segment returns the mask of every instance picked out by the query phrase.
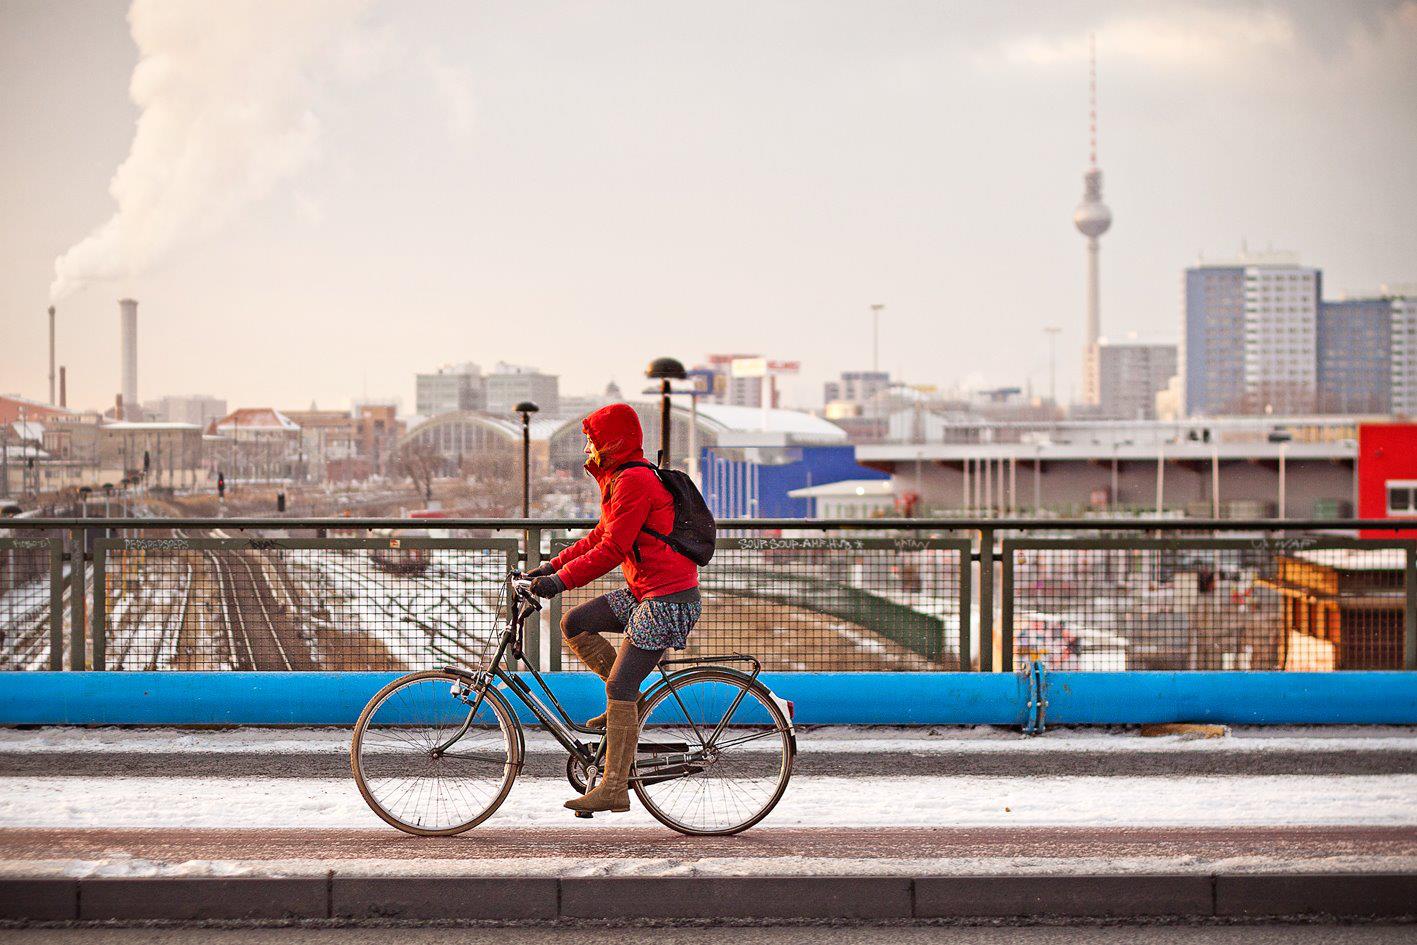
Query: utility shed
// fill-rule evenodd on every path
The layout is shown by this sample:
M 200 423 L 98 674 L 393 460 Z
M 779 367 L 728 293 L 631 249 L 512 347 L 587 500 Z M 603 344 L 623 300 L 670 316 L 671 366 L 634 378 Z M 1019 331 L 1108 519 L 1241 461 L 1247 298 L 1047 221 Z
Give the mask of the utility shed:
M 1394 670 L 1403 668 L 1406 608 L 1406 550 L 1402 548 L 1342 549 L 1297 550 L 1277 557 L 1274 577 L 1259 580 L 1283 596 L 1285 637 L 1290 641 L 1289 669 L 1330 668 L 1341 670 L 1376 669 Z

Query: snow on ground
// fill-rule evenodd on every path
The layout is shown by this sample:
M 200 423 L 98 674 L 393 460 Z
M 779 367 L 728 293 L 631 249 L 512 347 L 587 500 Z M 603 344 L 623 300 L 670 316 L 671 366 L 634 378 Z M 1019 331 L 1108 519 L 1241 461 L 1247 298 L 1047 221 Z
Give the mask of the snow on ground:
M 970 752 L 1110 752 L 1417 751 L 1417 726 L 1232 727 L 1227 738 L 1204 738 L 1182 735 L 1142 737 L 1133 729 L 1059 728 L 1030 739 L 1011 729 L 990 726 L 938 727 L 835 726 L 798 728 L 798 746 L 801 753 L 836 752 L 871 753 Z M 47 727 L 33 730 L 0 729 L 0 752 L 148 752 L 265 753 L 348 752 L 351 729 L 343 727 L 299 728 L 266 728 L 248 727 L 217 729 Z M 544 731 L 527 730 L 528 750 L 556 752 L 563 751 Z
M 773 827 L 1155 826 L 1417 825 L 1417 775 L 1367 776 L 1141 777 L 797 777 L 766 823 Z M 362 801 L 352 780 L 317 779 L 0 777 L 0 828 L 384 828 Z M 504 827 L 566 826 L 569 815 L 560 805 L 571 793 L 563 780 L 522 778 L 489 824 Z M 582 822 L 588 830 L 654 825 L 652 818 L 638 806 L 628 815 Z
M 1417 857 L 1334 856 L 1305 859 L 1286 857 L 1281 864 L 1268 857 L 1057 857 L 855 858 L 785 856 L 781 857 L 613 858 L 609 857 L 566 857 L 371 859 L 228 860 L 210 859 L 172 862 L 133 857 L 117 851 L 98 860 L 0 860 L 0 876 L 44 877 L 49 876 L 223 876 L 238 875 L 327 877 L 332 869 L 340 876 L 492 876 L 497 877 L 643 875 L 699 876 L 820 875 L 877 876 L 1043 874 L 1047 875 L 1273 873 L 1279 865 L 1286 874 L 1309 872 L 1409 872 L 1417 867 Z M 467 840 L 475 842 L 475 830 Z

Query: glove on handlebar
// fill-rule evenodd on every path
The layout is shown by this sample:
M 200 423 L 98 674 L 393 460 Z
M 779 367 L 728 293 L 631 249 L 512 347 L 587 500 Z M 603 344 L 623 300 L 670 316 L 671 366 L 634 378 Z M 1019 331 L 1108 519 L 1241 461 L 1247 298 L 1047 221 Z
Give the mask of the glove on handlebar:
M 549 562 L 541 564 L 537 567 L 527 571 L 523 572 L 523 577 L 530 579 L 534 579 L 538 577 L 548 576 L 554 574 L 556 570 Z
M 543 598 L 551 598 L 563 592 L 566 587 L 559 577 L 553 573 L 536 577 L 532 581 L 529 589 L 535 596 Z

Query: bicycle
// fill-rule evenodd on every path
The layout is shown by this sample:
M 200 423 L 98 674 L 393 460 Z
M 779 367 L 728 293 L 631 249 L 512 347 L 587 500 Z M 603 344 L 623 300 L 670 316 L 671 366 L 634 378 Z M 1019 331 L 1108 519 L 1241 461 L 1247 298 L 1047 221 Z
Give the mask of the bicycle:
M 351 747 L 351 768 L 362 797 L 381 819 L 402 831 L 419 836 L 450 836 L 470 830 L 488 819 L 506 799 L 525 761 L 524 729 L 507 696 L 515 697 L 567 752 L 566 780 L 583 794 L 598 780 L 605 748 L 602 732 L 574 724 L 534 666 L 527 671 L 547 701 L 502 664 L 506 657 L 525 662 L 523 648 L 525 621 L 543 607 L 518 571 L 509 573 L 502 597 L 508 619 L 489 665 L 478 672 L 450 666 L 408 674 L 387 684 L 369 701 L 356 722 Z M 769 814 L 786 791 L 797 750 L 790 703 L 774 695 L 758 678 L 762 666 L 755 657 L 737 653 L 661 660 L 657 678 L 643 694 L 639 743 L 629 783 L 642 805 L 663 825 L 688 835 L 731 835 L 750 828 Z M 745 663 L 752 671 L 736 669 L 728 663 Z

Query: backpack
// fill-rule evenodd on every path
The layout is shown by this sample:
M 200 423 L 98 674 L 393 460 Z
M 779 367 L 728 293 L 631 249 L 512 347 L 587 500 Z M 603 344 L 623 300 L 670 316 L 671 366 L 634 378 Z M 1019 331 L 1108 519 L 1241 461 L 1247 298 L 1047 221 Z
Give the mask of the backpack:
M 688 474 L 679 470 L 662 468 L 646 461 L 632 461 L 617 467 L 616 473 L 637 465 L 652 469 L 673 500 L 674 516 L 673 528 L 666 535 L 644 525 L 641 530 L 662 542 L 700 567 L 707 565 L 714 554 L 716 536 L 715 519 L 696 484 Z

